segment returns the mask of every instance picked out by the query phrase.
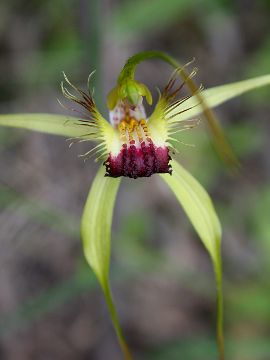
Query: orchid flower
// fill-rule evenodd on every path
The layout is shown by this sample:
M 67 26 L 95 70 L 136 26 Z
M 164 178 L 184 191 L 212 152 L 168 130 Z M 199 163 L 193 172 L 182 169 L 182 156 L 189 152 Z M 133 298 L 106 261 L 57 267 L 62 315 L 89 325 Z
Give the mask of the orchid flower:
M 89 79 L 87 92 L 81 90 L 71 83 L 65 74 L 62 88 L 63 96 L 83 107 L 84 117 L 70 117 L 67 121 L 65 116 L 46 114 L 0 114 L 0 125 L 27 129 L 71 138 L 71 144 L 78 142 L 93 142 L 94 144 L 84 155 L 85 160 L 94 155 L 102 164 L 93 183 L 84 208 L 81 224 L 81 234 L 84 252 L 87 261 L 95 273 L 103 290 L 108 307 L 125 359 L 131 360 L 132 356 L 125 340 L 111 293 L 109 281 L 111 226 L 114 206 L 117 193 L 122 177 L 136 178 L 147 177 L 158 174 L 173 192 L 189 218 L 194 228 L 209 254 L 212 261 L 216 279 L 217 297 L 217 340 L 220 360 L 224 360 L 222 283 L 221 246 L 221 226 L 210 197 L 197 180 L 174 159 L 174 153 L 177 149 L 176 133 L 196 127 L 198 114 L 204 113 L 218 151 L 225 162 L 233 166 L 237 165 L 237 160 L 225 138 L 211 108 L 252 89 L 270 84 L 270 74 L 205 90 L 196 86 L 192 79 L 196 73 L 196 68 L 187 73 L 187 66 L 182 66 L 166 54 L 154 51 L 139 53 L 128 59 L 119 76 L 116 87 L 108 94 L 107 101 L 109 112 L 109 122 L 104 118 L 96 107 L 90 85 L 91 75 Z M 146 85 L 135 80 L 135 69 L 140 62 L 152 58 L 161 59 L 174 67 L 174 71 L 167 84 L 161 92 L 152 114 L 147 117 L 144 105 L 144 99 L 152 105 L 152 96 Z M 190 96 L 181 97 L 181 91 L 185 84 L 191 92 Z

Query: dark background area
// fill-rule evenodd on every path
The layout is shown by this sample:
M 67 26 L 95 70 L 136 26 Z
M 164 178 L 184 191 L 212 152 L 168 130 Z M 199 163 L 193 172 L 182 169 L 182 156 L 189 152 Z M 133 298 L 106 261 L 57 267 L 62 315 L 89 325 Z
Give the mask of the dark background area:
M 85 89 L 88 74 L 95 69 L 95 96 L 101 111 L 108 117 L 105 102 L 107 92 L 114 86 L 118 74 L 126 59 L 137 51 L 156 49 L 166 51 L 184 64 L 195 57 L 199 71 L 196 80 L 206 88 L 255 76 L 270 73 L 270 2 L 245 0 L 171 0 L 127 1 L 1 0 L 0 5 L 0 113 L 30 112 L 65 113 L 56 100 L 61 97 L 60 83 L 63 69 L 74 83 Z M 97 169 L 93 161 L 84 162 L 76 156 L 88 147 L 77 145 L 69 149 L 65 138 L 0 127 L 0 360 L 36 360 L 63 359 L 119 360 L 121 356 L 98 283 L 84 261 L 79 235 L 79 222 L 86 196 Z M 213 273 L 208 255 L 173 197 L 156 175 L 148 179 L 124 180 L 117 201 L 114 219 L 112 245 L 112 286 L 123 327 L 136 359 L 149 360 L 208 360 L 217 358 L 215 340 L 215 289 Z M 270 360 L 270 218 L 270 155 L 269 87 L 226 103 L 216 111 L 243 166 L 242 172 L 233 178 L 219 161 L 202 126 L 197 127 L 180 139 L 195 146 L 181 146 L 178 159 L 207 188 L 215 203 L 223 228 L 223 247 L 225 302 L 225 329 L 228 360 Z M 149 61 L 138 67 L 138 79 L 147 84 L 155 94 L 155 86 L 163 88 L 172 70 L 160 62 Z

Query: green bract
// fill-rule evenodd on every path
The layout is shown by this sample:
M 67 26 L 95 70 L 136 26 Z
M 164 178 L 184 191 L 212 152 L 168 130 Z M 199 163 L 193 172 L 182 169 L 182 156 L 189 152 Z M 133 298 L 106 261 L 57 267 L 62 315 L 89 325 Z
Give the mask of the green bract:
M 120 128 L 122 136 L 128 131 L 132 135 L 135 128 L 140 137 L 140 131 L 144 130 L 147 139 L 147 123 L 156 142 L 162 144 L 166 147 L 167 143 L 159 134 L 166 135 L 182 122 L 203 113 L 208 121 L 209 127 L 215 143 L 223 159 L 231 164 L 238 163 L 227 142 L 220 127 L 215 118 L 211 108 L 253 89 L 270 84 L 270 75 L 262 76 L 255 78 L 200 91 L 191 79 L 195 72 L 190 74 L 173 59 L 167 55 L 160 52 L 153 51 L 139 53 L 130 58 L 125 65 L 119 76 L 117 85 L 110 93 L 108 97 L 108 105 L 110 110 L 114 109 L 117 103 L 123 101 L 137 107 L 143 96 L 151 104 L 152 98 L 148 88 L 134 79 L 136 66 L 142 61 L 155 58 L 163 60 L 174 67 L 176 73 L 184 80 L 191 92 L 190 98 L 185 101 L 178 101 L 169 107 L 168 102 L 171 96 L 168 91 L 163 93 L 148 123 L 143 118 L 133 125 L 127 122 Z M 132 360 L 131 355 L 124 338 L 112 298 L 109 281 L 111 227 L 114 205 L 121 178 L 106 177 L 103 165 L 96 176 L 85 205 L 81 223 L 81 234 L 84 252 L 87 261 L 95 273 L 102 287 L 111 316 L 125 359 Z M 216 278 L 217 292 L 217 336 L 220 360 L 224 360 L 223 328 L 222 284 L 221 243 L 221 227 L 213 205 L 208 195 L 201 185 L 179 164 L 174 159 L 170 165 L 172 169 L 172 175 L 162 173 L 160 176 L 172 191 L 183 208 L 211 258 Z M 117 124 L 113 127 L 103 118 L 96 108 L 92 98 L 72 85 L 66 77 L 67 82 L 71 85 L 76 92 L 83 96 L 83 100 L 79 100 L 62 85 L 65 96 L 77 102 L 91 112 L 91 120 L 86 127 L 77 125 L 87 121 L 73 117 L 67 118 L 61 115 L 43 114 L 0 114 L 0 126 L 22 128 L 67 137 L 88 139 L 101 143 L 95 147 L 105 152 L 110 148 L 113 154 L 117 154 L 120 141 Z M 135 126 L 133 130 L 129 126 Z

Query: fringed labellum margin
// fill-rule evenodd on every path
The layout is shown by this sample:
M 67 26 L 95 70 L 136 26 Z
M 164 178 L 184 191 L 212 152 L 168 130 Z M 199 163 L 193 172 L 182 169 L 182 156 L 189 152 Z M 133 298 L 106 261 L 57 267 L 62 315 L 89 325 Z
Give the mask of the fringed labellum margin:
M 73 143 L 91 140 L 96 140 L 100 143 L 82 156 L 88 158 L 94 153 L 98 154 L 97 158 L 102 160 L 106 170 L 105 176 L 112 177 L 127 177 L 135 179 L 139 177 L 149 177 L 155 173 L 163 174 L 167 173 L 171 175 L 172 171 L 170 151 L 174 149 L 173 141 L 177 141 L 173 135 L 178 132 L 192 128 L 194 124 L 190 125 L 186 123 L 178 121 L 179 115 L 189 109 L 171 114 L 179 105 L 190 98 L 190 95 L 177 100 L 177 96 L 184 85 L 185 81 L 176 87 L 177 75 L 175 71 L 162 92 L 151 116 L 148 119 L 142 102 L 145 95 L 147 102 L 152 103 L 152 98 L 151 94 L 145 85 L 131 80 L 124 82 L 124 85 L 119 85 L 108 94 L 108 105 L 110 109 L 110 123 L 103 118 L 97 109 L 91 93 L 86 93 L 76 87 L 65 77 L 66 82 L 81 96 L 75 97 L 62 83 L 62 88 L 64 96 L 82 106 L 87 112 L 84 120 L 80 120 L 81 125 L 89 127 L 89 133 L 83 138 L 74 139 Z M 190 77 L 194 76 L 195 71 L 191 71 Z M 133 94 L 138 90 L 137 97 Z

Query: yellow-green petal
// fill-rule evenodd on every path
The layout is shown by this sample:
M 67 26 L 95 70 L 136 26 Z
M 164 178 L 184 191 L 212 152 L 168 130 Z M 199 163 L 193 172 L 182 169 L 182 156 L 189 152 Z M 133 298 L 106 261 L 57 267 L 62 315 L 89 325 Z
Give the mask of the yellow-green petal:
M 224 360 L 223 322 L 222 277 L 222 267 L 220 250 L 221 242 L 221 228 L 220 223 L 211 200 L 209 196 L 202 186 L 198 183 L 196 179 L 179 164 L 175 161 L 172 161 L 172 166 L 173 172 L 171 177 L 169 174 L 160 174 L 161 177 L 167 184 L 173 192 L 185 211 L 200 238 L 207 250 L 212 260 L 215 273 L 217 289 L 217 337 L 219 349 L 219 359 Z
M 87 133 L 88 130 L 87 127 L 79 126 L 78 123 L 79 118 L 73 117 L 69 117 L 61 115 L 54 114 L 34 113 L 22 113 L 20 114 L 0 114 L 0 126 L 3 126 L 19 128 L 50 134 L 63 136 L 66 137 L 75 137 L 80 136 Z
M 216 256 L 217 249 L 220 245 L 221 233 L 221 227 L 210 197 L 203 188 L 193 176 L 178 163 L 176 161 L 172 161 L 171 163 L 173 171 L 172 177 L 168 174 L 160 174 L 161 178 L 167 183 L 172 190 L 183 207 L 198 234 L 203 242 L 213 260 Z
M 211 108 L 213 108 L 227 101 L 243 94 L 247 92 L 270 84 L 270 75 L 265 75 L 250 79 L 219 86 L 204 90 L 201 93 L 208 106 Z M 198 99 L 194 96 L 192 98 L 186 101 L 178 106 L 168 113 L 169 118 L 175 114 L 175 120 L 180 121 L 186 120 L 199 115 L 203 111 L 201 106 L 194 106 L 198 103 Z M 181 113 L 181 111 L 190 107 L 194 107 L 188 111 Z
M 81 228 L 81 234 L 83 245 L 84 253 L 87 261 L 95 273 L 103 290 L 112 321 L 118 336 L 119 342 L 126 360 L 131 360 L 132 358 L 124 338 L 119 321 L 115 306 L 112 297 L 109 282 L 110 253 L 111 233 L 111 228 L 114 205 L 121 178 L 115 178 L 105 177 L 105 169 L 102 165 L 95 178 L 86 202 L 82 217 Z

